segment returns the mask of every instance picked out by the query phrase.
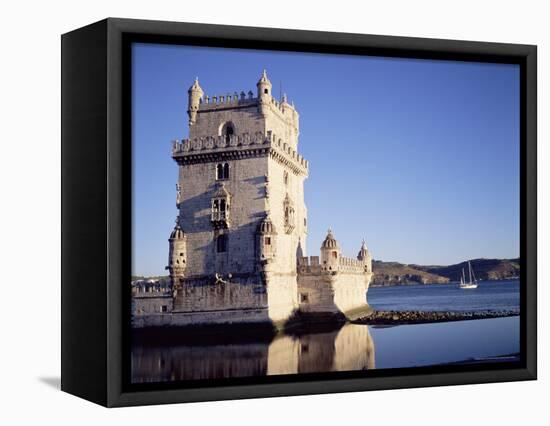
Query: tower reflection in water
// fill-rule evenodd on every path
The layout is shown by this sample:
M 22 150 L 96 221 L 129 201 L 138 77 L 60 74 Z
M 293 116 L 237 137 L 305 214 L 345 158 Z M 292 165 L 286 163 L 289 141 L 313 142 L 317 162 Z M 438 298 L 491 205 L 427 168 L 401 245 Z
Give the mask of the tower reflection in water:
M 280 334 L 269 340 L 251 339 L 241 343 L 231 343 L 215 344 L 215 337 L 211 339 L 212 343 L 181 343 L 143 344 L 138 341 L 134 342 L 132 349 L 132 382 L 136 383 L 228 378 L 288 374 L 375 369 L 375 348 L 368 326 L 347 324 L 335 330 L 293 334 Z

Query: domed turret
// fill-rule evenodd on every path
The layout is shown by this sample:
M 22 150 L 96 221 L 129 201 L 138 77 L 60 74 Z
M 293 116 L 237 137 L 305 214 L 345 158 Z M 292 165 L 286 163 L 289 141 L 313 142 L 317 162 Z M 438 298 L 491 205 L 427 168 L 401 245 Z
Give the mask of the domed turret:
M 363 239 L 361 247 L 357 257 L 358 260 L 362 261 L 365 266 L 365 271 L 367 272 L 371 272 L 372 270 L 372 257 L 367 247 L 364 239 Z
M 335 271 L 338 269 L 340 253 L 339 245 L 333 235 L 331 229 L 329 229 L 326 237 L 321 246 L 321 264 L 326 270 Z
M 276 234 L 276 229 L 268 213 L 265 218 L 262 220 L 258 226 L 258 234 L 263 235 L 272 234 Z
M 172 283 L 172 288 L 176 291 L 184 275 L 186 268 L 186 262 L 187 258 L 186 253 L 186 237 L 185 233 L 181 227 L 177 218 L 176 220 L 176 224 L 169 238 L 169 263 L 166 269 L 169 270 Z
M 358 251 L 357 259 L 360 260 L 364 260 L 366 257 L 368 253 L 368 250 L 365 243 L 365 240 L 363 239 L 361 247 L 359 253 Z
M 269 79 L 268 79 L 266 70 L 264 69 L 261 77 L 257 84 L 258 97 L 259 107 L 259 111 L 264 117 L 267 113 L 268 107 L 271 102 L 271 93 L 272 85 Z
M 170 240 L 182 240 L 185 238 L 185 234 L 183 230 L 180 226 L 179 223 L 176 223 L 176 225 L 170 235 Z
M 321 249 L 338 249 L 338 244 L 332 233 L 331 229 L 329 229 L 326 237 L 322 244 Z
M 188 99 L 188 104 L 189 126 L 193 125 L 196 121 L 197 113 L 202 98 L 204 93 L 198 82 L 198 76 L 195 81 L 188 91 L 189 96 Z
M 264 219 L 258 224 L 257 231 L 258 254 L 260 263 L 264 265 L 270 262 L 276 255 L 276 238 L 277 234 L 275 226 L 271 219 L 268 210 Z

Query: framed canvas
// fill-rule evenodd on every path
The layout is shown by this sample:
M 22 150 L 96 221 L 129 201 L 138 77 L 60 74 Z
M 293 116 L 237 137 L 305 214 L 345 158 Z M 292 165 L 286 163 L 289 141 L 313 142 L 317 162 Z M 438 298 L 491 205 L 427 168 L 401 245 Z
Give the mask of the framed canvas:
M 111 18 L 62 35 L 62 390 L 106 406 L 120 406 L 496 382 L 536 379 L 536 46 L 118 19 Z

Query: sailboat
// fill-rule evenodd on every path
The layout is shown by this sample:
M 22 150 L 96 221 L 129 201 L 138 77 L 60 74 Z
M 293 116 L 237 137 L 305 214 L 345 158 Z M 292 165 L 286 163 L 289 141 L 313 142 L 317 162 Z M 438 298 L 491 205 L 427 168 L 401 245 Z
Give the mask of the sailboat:
M 469 282 L 466 282 L 465 278 L 464 267 L 462 270 L 462 275 L 460 283 L 460 288 L 463 289 L 474 289 L 478 287 L 478 285 L 473 269 L 472 269 L 470 261 L 468 261 L 469 277 Z

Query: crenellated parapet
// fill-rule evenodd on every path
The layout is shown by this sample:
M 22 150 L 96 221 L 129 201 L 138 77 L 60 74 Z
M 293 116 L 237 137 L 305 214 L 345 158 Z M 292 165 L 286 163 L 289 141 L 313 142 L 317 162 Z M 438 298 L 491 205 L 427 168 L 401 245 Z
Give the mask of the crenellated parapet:
M 240 93 L 234 92 L 234 93 L 215 95 L 211 96 L 205 95 L 200 99 L 198 109 L 201 112 L 226 108 L 230 107 L 232 108 L 241 106 L 244 107 L 249 107 L 257 105 L 258 101 L 258 98 L 253 96 L 253 92 L 249 90 L 247 94 L 242 90 Z
M 319 256 L 311 256 L 307 257 L 298 257 L 297 270 L 298 274 L 320 274 L 323 269 L 320 263 Z
M 308 257 L 299 257 L 297 264 L 298 274 L 317 274 L 321 275 L 324 274 L 351 273 L 362 274 L 366 273 L 365 264 L 361 261 L 353 258 L 341 257 L 338 260 L 338 264 L 336 268 L 331 269 L 326 265 L 321 264 L 319 256 L 310 256 Z
M 308 176 L 309 162 L 281 138 L 269 131 L 265 133 L 260 132 L 236 134 L 228 136 L 209 136 L 191 139 L 176 140 L 172 141 L 172 158 L 180 164 L 191 164 L 203 162 L 211 162 L 226 159 L 268 155 L 290 168 L 296 174 Z

